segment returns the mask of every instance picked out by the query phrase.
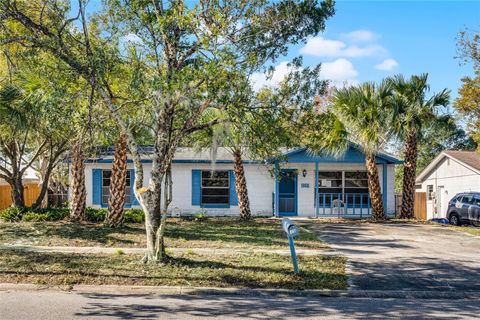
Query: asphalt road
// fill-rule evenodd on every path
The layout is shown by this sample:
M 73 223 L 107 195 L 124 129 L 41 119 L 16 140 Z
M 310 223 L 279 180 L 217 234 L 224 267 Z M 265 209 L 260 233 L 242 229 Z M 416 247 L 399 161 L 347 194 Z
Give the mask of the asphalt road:
M 451 291 L 463 292 L 467 291 L 480 291 L 480 238 L 439 225 L 407 224 L 340 223 L 321 223 L 300 221 L 298 223 L 308 225 L 311 230 L 315 230 L 321 239 L 330 244 L 336 254 L 341 254 L 348 258 L 349 268 L 348 272 L 350 289 L 357 290 L 378 290 Z
M 390 299 L 289 297 L 267 296 L 260 297 L 226 296 L 219 295 L 209 296 L 142 294 L 111 294 L 66 292 L 55 290 L 43 290 L 39 291 L 0 291 L 0 319 L 5 320 L 33 319 L 37 320 L 48 319 L 196 319 L 205 318 L 228 319 L 342 319 L 385 319 L 396 318 L 426 319 L 436 318 L 459 319 L 477 319 L 480 308 L 480 300 L 464 300 Z

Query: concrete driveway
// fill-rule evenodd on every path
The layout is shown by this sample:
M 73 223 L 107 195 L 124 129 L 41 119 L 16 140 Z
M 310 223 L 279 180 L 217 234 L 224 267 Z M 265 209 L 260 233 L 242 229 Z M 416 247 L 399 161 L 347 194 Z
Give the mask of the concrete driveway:
M 320 238 L 331 245 L 335 252 L 347 256 L 349 263 L 350 289 L 367 290 L 391 290 L 480 291 L 480 238 L 459 232 L 440 225 L 405 224 L 344 223 L 332 223 L 299 221 L 299 223 L 318 233 Z

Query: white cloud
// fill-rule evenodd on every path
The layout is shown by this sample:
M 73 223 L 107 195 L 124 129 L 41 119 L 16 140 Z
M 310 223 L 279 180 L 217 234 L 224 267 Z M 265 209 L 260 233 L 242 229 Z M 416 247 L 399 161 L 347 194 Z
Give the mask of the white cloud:
M 325 39 L 320 36 L 309 39 L 305 45 L 305 46 L 300 49 L 300 53 L 319 57 L 363 57 L 377 55 L 381 55 L 387 51 L 381 46 L 377 44 L 370 44 L 366 46 L 360 47 L 356 45 L 348 45 L 342 41 Z
M 330 80 L 336 82 L 346 82 L 344 81 L 350 82 L 357 81 L 353 78 L 357 78 L 358 72 L 354 67 L 352 63 L 348 59 L 341 58 L 331 62 L 323 63 L 321 68 L 320 75 L 320 79 Z
M 386 71 L 390 71 L 397 67 L 398 65 L 397 61 L 393 59 L 385 59 L 384 61 L 379 64 L 375 65 L 375 68 L 379 70 Z
M 271 79 L 267 79 L 265 74 L 260 72 L 252 74 L 251 78 L 250 78 L 253 85 L 253 90 L 257 91 L 265 86 L 275 86 L 279 84 L 292 70 L 292 66 L 288 66 L 288 62 L 284 61 L 275 67 L 275 71 L 273 73 Z
M 349 33 L 343 34 L 342 33 L 342 37 L 343 37 L 351 42 L 357 43 L 362 42 L 371 42 L 375 41 L 381 37 L 377 34 L 373 32 L 366 30 L 356 30 Z

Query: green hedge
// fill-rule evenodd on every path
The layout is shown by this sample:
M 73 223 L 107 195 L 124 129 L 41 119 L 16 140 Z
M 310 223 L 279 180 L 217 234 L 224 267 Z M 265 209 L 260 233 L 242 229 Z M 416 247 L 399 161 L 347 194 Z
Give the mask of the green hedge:
M 55 208 L 41 209 L 19 208 L 15 208 L 11 207 L 0 211 L 0 219 L 7 222 L 28 221 L 57 221 L 62 220 L 68 217 L 70 212 L 68 208 Z M 103 208 L 99 209 L 88 207 L 85 212 L 87 221 L 94 222 L 103 222 L 107 213 L 107 209 Z M 129 209 L 124 212 L 124 221 L 127 223 L 140 223 L 144 221 L 144 212 L 140 209 Z

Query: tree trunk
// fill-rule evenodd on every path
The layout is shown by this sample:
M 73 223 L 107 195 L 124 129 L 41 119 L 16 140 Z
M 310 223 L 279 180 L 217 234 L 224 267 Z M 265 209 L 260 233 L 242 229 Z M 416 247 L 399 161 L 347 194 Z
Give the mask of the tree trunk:
M 385 220 L 384 206 L 382 198 L 381 190 L 380 185 L 378 171 L 375 161 L 375 156 L 372 154 L 366 154 L 366 164 L 368 180 L 368 187 L 371 200 L 372 212 L 372 219 L 375 221 L 380 221 Z
M 23 184 L 22 175 L 21 176 L 18 172 L 17 175 L 14 171 L 14 175 L 13 184 L 10 184 L 11 188 L 12 203 L 14 207 L 24 208 L 25 207 L 24 194 L 24 188 Z
M 405 145 L 405 157 L 403 177 L 402 196 L 402 206 L 401 211 L 400 218 L 406 219 L 410 219 L 414 218 L 414 201 L 415 189 L 416 167 L 418 149 L 417 142 L 417 129 L 411 129 L 407 134 Z
M 120 134 L 119 138 L 116 144 L 110 183 L 110 193 L 108 211 L 105 221 L 108 226 L 115 227 L 119 226 L 123 223 L 124 217 L 124 210 L 126 187 L 127 165 L 127 144 L 125 134 Z
M 240 213 L 240 219 L 247 220 L 251 219 L 251 213 L 249 201 L 247 185 L 242 158 L 241 150 L 237 149 L 233 152 L 234 158 L 234 164 L 235 184 L 238 197 L 238 202 Z
M 72 201 L 71 205 L 70 218 L 73 220 L 79 221 L 84 220 L 85 215 L 86 203 L 85 173 L 84 156 L 82 146 L 82 141 L 81 139 L 76 142 L 72 148 L 72 165 L 71 169 L 72 185 Z

